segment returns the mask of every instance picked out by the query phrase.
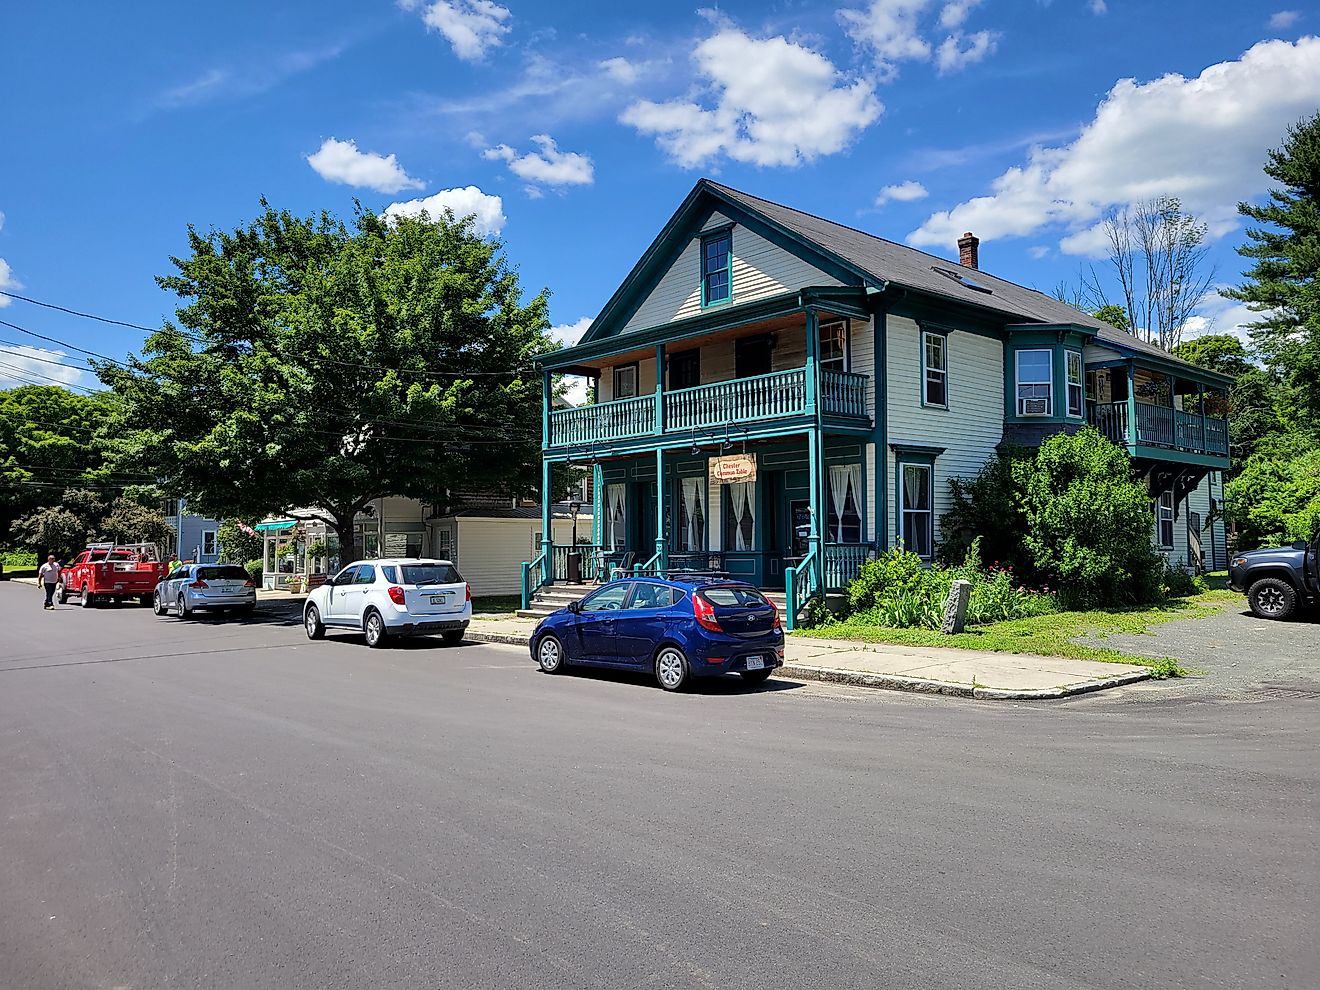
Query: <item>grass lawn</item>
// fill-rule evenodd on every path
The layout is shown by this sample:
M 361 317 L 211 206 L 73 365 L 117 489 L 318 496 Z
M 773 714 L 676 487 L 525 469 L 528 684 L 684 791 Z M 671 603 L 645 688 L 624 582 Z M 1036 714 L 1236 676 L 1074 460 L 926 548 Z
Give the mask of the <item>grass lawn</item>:
M 521 606 L 521 597 L 517 595 L 508 595 L 506 596 L 479 596 L 472 599 L 473 614 L 474 618 L 479 617 L 492 618 L 513 615 Z
M 971 627 L 963 634 L 948 636 L 927 629 L 896 629 L 840 622 L 794 633 L 807 637 L 1030 654 L 1089 660 L 1138 664 L 1150 667 L 1156 677 L 1186 676 L 1189 672 L 1171 658 L 1146 656 L 1078 642 L 1081 637 L 1103 639 L 1114 634 L 1143 634 L 1152 626 L 1176 620 L 1202 618 L 1219 612 L 1226 604 L 1241 603 L 1241 596 L 1226 589 L 1226 574 L 1207 575 L 1211 590 L 1183 599 L 1175 599 L 1161 605 L 1129 609 L 1058 613 Z

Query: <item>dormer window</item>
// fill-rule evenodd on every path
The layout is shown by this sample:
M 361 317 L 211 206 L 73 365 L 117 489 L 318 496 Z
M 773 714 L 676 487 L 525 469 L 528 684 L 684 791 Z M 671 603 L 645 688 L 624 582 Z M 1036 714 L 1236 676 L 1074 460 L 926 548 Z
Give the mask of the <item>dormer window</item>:
M 731 297 L 731 230 L 725 230 L 702 238 L 701 249 L 702 305 L 709 305 L 729 301 Z

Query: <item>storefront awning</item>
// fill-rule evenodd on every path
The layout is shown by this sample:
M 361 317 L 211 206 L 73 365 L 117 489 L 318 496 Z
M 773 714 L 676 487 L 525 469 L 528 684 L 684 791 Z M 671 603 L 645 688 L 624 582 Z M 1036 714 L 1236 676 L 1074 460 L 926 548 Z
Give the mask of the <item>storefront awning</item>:
M 254 529 L 258 531 L 273 531 L 291 528 L 297 524 L 297 520 L 291 519 L 285 519 L 258 523 Z

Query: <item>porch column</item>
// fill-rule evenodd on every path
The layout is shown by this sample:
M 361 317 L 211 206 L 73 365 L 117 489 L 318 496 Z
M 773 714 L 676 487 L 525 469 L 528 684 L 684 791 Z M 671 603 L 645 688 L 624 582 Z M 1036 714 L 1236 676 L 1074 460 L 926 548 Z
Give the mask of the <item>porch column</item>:
M 663 398 L 665 368 L 664 364 L 665 356 L 665 348 L 663 343 L 656 345 L 655 353 L 656 376 L 655 387 L 654 432 L 658 437 L 664 433 L 664 396 Z
M 1137 415 L 1137 406 L 1135 392 L 1135 371 L 1134 364 L 1130 361 L 1126 365 L 1127 385 L 1127 432 L 1128 436 L 1127 441 L 1129 445 L 1136 446 L 1138 438 Z
M 603 474 L 603 467 L 598 463 L 592 463 L 592 508 L 593 522 L 592 542 L 597 548 L 604 546 L 604 526 L 602 506 L 604 497 Z
M 805 315 L 806 345 L 805 380 L 805 413 L 809 416 L 817 417 L 819 388 L 818 374 L 819 332 L 818 316 L 815 310 L 808 308 Z
M 662 574 L 667 568 L 667 537 L 665 525 L 665 512 L 666 490 L 664 471 L 664 451 L 662 447 L 657 446 L 656 452 L 656 475 L 657 479 L 656 504 L 656 525 L 655 548 L 656 561 L 658 569 Z M 659 391 L 657 393 L 657 402 L 660 398 Z
M 1197 386 L 1198 390 L 1198 401 L 1200 440 L 1198 450 L 1203 453 L 1207 451 L 1206 434 L 1206 393 L 1204 384 L 1198 382 Z
M 552 505 L 553 500 L 552 487 L 552 464 L 543 454 L 541 491 L 542 511 L 542 534 L 541 549 L 545 559 L 544 567 L 547 586 L 553 584 L 554 576 L 553 560 Z
M 808 482 L 810 528 L 808 543 L 809 552 L 812 556 L 812 568 L 817 589 L 824 593 L 824 547 L 823 543 L 824 519 L 823 452 L 822 447 L 823 437 L 819 429 L 811 428 L 808 433 Z

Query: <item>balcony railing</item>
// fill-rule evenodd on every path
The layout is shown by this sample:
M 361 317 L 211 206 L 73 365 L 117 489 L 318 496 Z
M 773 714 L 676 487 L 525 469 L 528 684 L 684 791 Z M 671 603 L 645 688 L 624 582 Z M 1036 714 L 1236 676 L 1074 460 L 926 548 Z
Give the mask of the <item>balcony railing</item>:
M 1107 403 L 1091 403 L 1088 408 L 1088 419 L 1103 434 L 1120 445 L 1138 444 L 1188 452 L 1228 456 L 1228 437 L 1227 420 L 1217 417 L 1205 417 L 1169 407 L 1140 402 L 1135 403 L 1136 415 L 1135 434 L 1129 421 L 1129 407 L 1127 401 Z
M 805 368 L 762 375 L 662 393 L 663 431 L 695 430 L 799 416 L 807 412 L 807 384 Z M 577 408 L 550 412 L 549 446 L 559 447 L 644 437 L 657 433 L 656 395 L 647 395 Z M 864 375 L 828 370 L 821 375 L 821 410 L 826 416 L 867 421 L 866 398 L 870 379 Z

